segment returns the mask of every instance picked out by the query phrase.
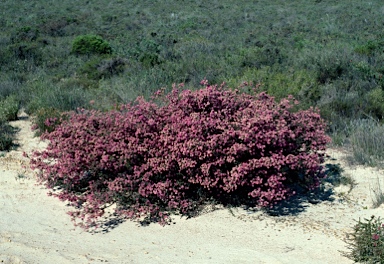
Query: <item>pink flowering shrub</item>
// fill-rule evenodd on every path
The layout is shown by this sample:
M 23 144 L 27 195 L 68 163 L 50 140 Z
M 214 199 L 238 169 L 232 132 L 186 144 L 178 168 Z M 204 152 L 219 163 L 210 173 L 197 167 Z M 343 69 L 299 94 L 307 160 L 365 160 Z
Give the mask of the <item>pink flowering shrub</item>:
M 211 85 L 204 81 L 204 88 L 197 91 L 187 90 L 180 92 L 175 85 L 171 94 L 165 95 L 159 90 L 149 102 L 139 97 L 134 104 L 123 105 L 118 109 L 105 113 L 94 110 L 80 110 L 72 113 L 51 132 L 43 134 L 43 138 L 50 141 L 48 148 L 41 152 L 35 152 L 31 160 L 32 168 L 38 169 L 40 181 L 56 191 L 52 194 L 72 203 L 78 210 L 70 213 L 74 220 L 80 218 L 85 227 L 90 227 L 109 205 L 116 204 L 116 214 L 133 219 L 145 219 L 166 224 L 172 211 L 187 214 L 209 198 L 223 203 L 235 197 L 255 206 L 271 206 L 293 194 L 292 186 L 299 185 L 309 188 L 316 188 L 324 175 L 322 168 L 325 148 L 330 139 L 325 133 L 326 125 L 316 109 L 294 112 L 290 109 L 296 102 L 290 97 L 278 102 L 264 92 L 254 96 L 227 89 L 223 86 Z

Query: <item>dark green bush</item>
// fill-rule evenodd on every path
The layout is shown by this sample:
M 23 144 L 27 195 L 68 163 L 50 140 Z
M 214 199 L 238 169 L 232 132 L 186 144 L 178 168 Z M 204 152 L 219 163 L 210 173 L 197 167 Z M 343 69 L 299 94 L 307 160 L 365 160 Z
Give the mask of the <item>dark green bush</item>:
M 17 116 L 19 108 L 19 104 L 20 104 L 19 100 L 17 99 L 15 95 L 11 95 L 4 98 L 6 99 L 0 100 L 0 122 L 3 121 L 10 121 L 17 120 Z
M 149 39 L 143 39 L 138 45 L 134 51 L 133 52 L 134 56 L 136 57 L 139 62 L 141 62 L 144 67 L 149 68 L 150 68 L 161 63 L 162 63 L 162 61 L 160 57 L 161 48 L 162 48 L 160 44 L 158 44 L 155 40 Z
M 98 79 L 91 79 L 87 76 L 78 76 L 75 78 L 61 79 L 59 83 L 57 83 L 58 87 L 61 89 L 67 90 L 71 90 L 79 88 L 79 87 L 85 89 L 95 89 L 99 87 L 99 83 Z
M 384 46 L 384 41 L 376 40 L 371 40 L 366 43 L 366 44 L 359 46 L 358 45 L 355 49 L 355 52 L 360 54 L 367 55 L 373 55 L 375 51 L 376 51 L 383 48 Z
M 20 43 L 8 46 L 16 59 L 23 60 L 27 60 L 32 59 L 36 62 L 41 62 L 42 59 L 41 44 L 36 42 L 30 43 L 25 43 Z
M 70 17 L 56 17 L 52 18 L 44 19 L 39 27 L 42 33 L 54 37 L 61 37 L 69 34 L 67 29 L 69 25 L 73 24 L 76 25 L 78 21 L 74 18 Z
M 87 78 L 96 80 L 104 78 L 108 78 L 114 75 L 115 75 L 119 74 L 123 72 L 125 68 L 126 62 L 124 59 L 118 57 L 116 58 L 107 58 L 105 59 L 98 57 L 89 61 L 81 67 L 80 72 L 85 75 L 87 76 Z
M 47 107 L 49 108 L 41 108 L 35 112 L 35 116 L 33 120 L 34 125 L 33 127 L 36 131 L 36 135 L 40 135 L 45 132 L 49 133 L 53 131 L 60 123 L 61 112 L 57 109 L 52 107 Z
M 335 63 L 319 65 L 319 69 L 318 73 L 317 80 L 320 84 L 324 84 L 330 81 L 336 80 L 338 78 L 344 73 L 344 69 L 342 65 L 336 62 Z
M 11 42 L 15 44 L 17 43 L 24 42 L 31 42 L 36 41 L 39 35 L 39 31 L 29 26 L 25 26 L 16 30 L 16 32 L 12 33 L 11 38 Z
M 72 53 L 77 54 L 110 54 L 112 53 L 112 49 L 108 42 L 105 41 L 102 37 L 95 35 L 83 35 L 75 38 L 72 45 Z
M 89 94 L 85 90 L 80 87 L 67 87 L 67 89 L 63 89 L 58 85 L 52 88 L 48 86 L 49 90 L 48 91 L 42 90 L 36 91 L 27 102 L 25 106 L 27 113 L 32 114 L 36 113 L 39 109 L 44 108 L 54 108 L 60 111 L 68 111 L 72 109 L 76 109 L 80 107 L 85 107 L 88 103 L 90 99 L 88 98 Z
M 11 149 L 14 145 L 13 140 L 17 131 L 17 129 L 8 124 L 8 123 L 0 121 L 0 151 L 7 151 Z
M 240 54 L 243 58 L 242 57 L 241 67 L 253 67 L 260 68 L 263 66 L 271 66 L 275 64 L 281 64 L 286 57 L 281 49 L 275 46 L 271 45 L 267 45 L 260 47 L 253 47 L 245 49 L 240 49 Z
M 382 88 L 381 87 L 377 87 L 366 94 L 367 100 L 367 107 L 366 112 L 370 114 L 372 116 L 381 120 L 384 118 L 384 92 Z

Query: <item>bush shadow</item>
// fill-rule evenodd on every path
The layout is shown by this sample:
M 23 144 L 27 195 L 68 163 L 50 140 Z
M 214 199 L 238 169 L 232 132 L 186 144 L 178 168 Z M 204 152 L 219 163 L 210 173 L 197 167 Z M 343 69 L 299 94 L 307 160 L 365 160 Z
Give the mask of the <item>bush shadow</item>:
M 105 234 L 110 232 L 126 221 L 126 218 L 115 213 L 111 213 L 107 216 L 103 218 L 105 219 L 97 221 L 97 225 L 98 227 L 91 230 L 91 228 L 89 231 L 94 234 L 101 233 Z
M 323 179 L 319 188 L 312 190 L 308 190 L 299 186 L 290 187 L 295 191 L 295 195 L 291 196 L 286 200 L 282 201 L 270 208 L 265 208 L 261 210 L 271 216 L 293 216 L 298 215 L 306 210 L 309 206 L 327 201 L 331 202 L 335 200 L 334 195 L 334 187 L 338 186 L 341 184 L 348 184 L 345 178 L 342 174 L 343 171 L 339 164 L 325 164 L 325 172 L 327 177 Z M 242 207 L 250 213 L 260 211 L 260 209 L 253 207 L 246 198 L 235 195 L 222 199 L 207 199 L 200 206 L 196 206 L 194 210 L 190 211 L 185 215 L 186 219 L 194 218 L 213 211 L 226 208 Z M 110 213 L 97 222 L 97 228 L 95 228 L 90 232 L 95 233 L 106 233 L 110 232 L 128 219 L 115 213 Z M 138 221 L 139 225 L 143 227 L 148 226 L 154 222 L 147 219 L 146 220 Z
M 303 212 L 312 204 L 318 204 L 327 201 L 332 202 L 336 199 L 332 196 L 335 196 L 334 187 L 338 186 L 342 184 L 349 184 L 348 180 L 342 174 L 343 170 L 341 168 L 339 164 L 325 164 L 325 174 L 327 175 L 322 181 L 319 187 L 313 190 L 308 190 L 297 186 L 291 189 L 295 191 L 295 194 L 284 201 L 282 201 L 270 208 L 263 209 L 268 215 L 273 216 L 294 216 L 299 214 Z

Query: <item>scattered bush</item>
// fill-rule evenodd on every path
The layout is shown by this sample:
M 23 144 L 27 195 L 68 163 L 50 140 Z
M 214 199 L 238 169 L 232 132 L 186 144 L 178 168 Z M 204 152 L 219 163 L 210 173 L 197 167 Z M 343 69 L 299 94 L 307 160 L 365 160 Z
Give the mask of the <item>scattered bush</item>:
M 245 70 L 241 76 L 231 80 L 227 83 L 237 84 L 244 82 L 261 83 L 261 89 L 277 99 L 281 99 L 286 97 L 290 94 L 299 99 L 302 105 L 304 100 L 311 103 L 318 101 L 321 96 L 318 85 L 315 79 L 314 73 L 305 70 L 289 71 L 280 72 L 273 68 L 268 66 L 261 69 L 253 68 Z
M 372 119 L 363 119 L 361 120 L 356 120 L 350 124 L 350 129 L 352 132 L 349 138 L 352 151 L 352 156 L 353 160 L 359 164 L 367 165 L 372 166 L 383 166 L 384 152 L 384 141 L 383 137 L 384 129 L 383 125 Z
M 12 80 L 11 78 L 5 78 L 0 81 L 0 98 L 4 98 L 16 92 L 19 92 L 22 85 L 21 85 L 20 81 L 16 80 Z
M 34 113 L 35 116 L 33 120 L 33 127 L 35 131 L 36 129 L 36 135 L 40 135 L 44 133 L 49 133 L 53 131 L 61 122 L 60 118 L 64 118 L 63 117 L 60 111 L 54 108 L 50 107 L 48 108 L 42 108 L 38 110 Z
M 346 242 L 347 242 L 351 251 L 350 253 L 347 253 L 344 255 L 356 262 L 372 263 L 384 263 L 384 224 L 382 224 L 380 217 L 376 218 L 375 216 L 372 216 L 371 219 L 363 219 L 366 221 L 364 222 L 359 219 L 358 223 L 354 226 L 354 231 L 351 236 Z
M 31 160 L 32 168 L 39 170 L 39 179 L 48 187 L 60 191 L 51 193 L 79 209 L 71 213 L 73 220 L 80 219 L 84 227 L 91 227 L 109 205 L 116 204 L 116 213 L 129 218 L 167 223 L 171 212 L 179 212 L 187 215 L 209 198 L 225 204 L 235 199 L 254 206 L 270 206 L 294 194 L 291 187 L 299 185 L 306 188 L 316 188 L 324 175 L 321 164 L 324 160 L 323 152 L 329 140 L 325 133 L 326 124 L 315 109 L 296 112 L 290 111 L 295 101 L 291 97 L 278 103 L 264 92 L 254 96 L 226 89 L 222 86 L 212 86 L 204 82 L 204 89 L 194 91 L 186 90 L 180 93 L 176 86 L 166 97 L 159 90 L 149 102 L 139 96 L 134 104 L 128 104 L 106 113 L 83 109 L 70 113 L 67 120 L 60 119 L 61 124 L 49 133 L 44 133 L 41 137 L 50 141 L 48 148 L 41 152 L 35 152 Z
M 53 108 L 57 109 L 62 112 L 71 110 L 80 107 L 84 107 L 88 104 L 90 95 L 83 89 L 78 86 L 72 86 L 64 88 L 64 84 L 52 86 L 52 84 L 47 84 L 39 82 L 35 85 L 42 85 L 42 87 L 38 87 L 34 90 L 30 89 L 34 92 L 28 102 L 25 106 L 27 113 L 33 114 L 37 111 L 42 108 L 47 108 L 45 109 Z M 46 84 L 49 88 L 46 90 L 44 90 Z
M 39 31 L 38 30 L 28 26 L 27 26 L 17 29 L 11 36 L 11 42 L 15 44 L 22 42 L 31 42 L 36 41 L 39 35 Z
M 57 84 L 60 89 L 68 90 L 70 91 L 76 89 L 80 87 L 83 89 L 95 89 L 99 87 L 99 80 L 97 79 L 90 79 L 88 75 L 84 76 L 80 75 L 72 78 L 64 78 L 59 80 L 61 81 L 57 83 Z
M 68 35 L 67 28 L 68 26 L 73 24 L 76 25 L 78 21 L 74 18 L 70 17 L 55 17 L 53 18 L 43 19 L 42 22 L 39 27 L 42 33 L 46 34 L 53 37 L 61 37 L 67 35 Z
M 119 74 L 123 72 L 125 68 L 126 62 L 124 59 L 120 58 L 105 58 L 107 59 L 100 58 L 96 58 L 92 60 L 91 60 L 84 65 L 80 70 L 81 73 L 86 75 L 87 77 L 91 79 L 98 80 L 104 78 L 108 78 L 114 75 L 115 75 Z
M 77 54 L 110 54 L 112 53 L 112 49 L 108 42 L 105 41 L 102 37 L 95 35 L 83 35 L 76 37 L 72 45 L 72 53 Z
M 16 97 L 15 95 L 11 95 L 9 96 L 8 96 L 4 99 L 0 101 L 0 122 L 17 120 L 17 115 L 19 110 L 19 106 L 20 102 L 19 101 Z
M 266 45 L 262 47 L 255 47 L 244 49 L 240 49 L 240 54 L 243 58 L 241 64 L 241 66 L 246 68 L 251 67 L 261 68 L 263 66 L 271 66 L 275 64 L 281 64 L 287 56 L 283 53 L 281 49 L 275 46 L 271 45 Z
M 381 87 L 377 87 L 366 94 L 367 100 L 367 111 L 370 115 L 371 116 L 380 120 L 384 119 L 384 92 L 382 88 Z
M 134 52 L 135 55 L 142 64 L 145 67 L 150 68 L 161 63 L 162 61 L 159 55 L 161 51 L 161 45 L 159 45 L 156 41 L 149 39 L 145 39 L 140 42 L 138 46 Z
M 382 48 L 384 45 L 384 41 L 376 40 L 370 40 L 372 41 L 368 41 L 366 44 L 356 47 L 354 51 L 360 54 L 369 55 L 367 56 L 373 55 L 375 51 L 382 49 Z
M 9 46 L 10 50 L 13 54 L 16 59 L 23 60 L 27 60 L 32 59 L 37 62 L 40 62 L 42 59 L 41 46 L 38 42 L 35 42 L 31 43 L 20 43 Z
M 14 145 L 13 140 L 17 131 L 17 129 L 16 129 L 7 123 L 2 121 L 0 121 L 0 151 L 7 151 L 11 149 Z

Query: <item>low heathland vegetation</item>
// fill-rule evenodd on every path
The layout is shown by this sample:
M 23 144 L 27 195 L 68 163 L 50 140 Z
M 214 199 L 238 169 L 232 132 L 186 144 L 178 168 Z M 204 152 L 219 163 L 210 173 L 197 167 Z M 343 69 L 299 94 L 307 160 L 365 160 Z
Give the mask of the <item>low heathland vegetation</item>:
M 86 205 L 78 215 L 96 217 L 104 206 L 100 201 L 117 203 L 120 212 L 133 217 L 149 213 L 150 217 L 165 220 L 168 208 L 187 213 L 193 204 L 209 198 L 229 203 L 232 192 L 245 188 L 250 201 L 262 204 L 283 199 L 293 178 L 286 177 L 286 172 L 293 169 L 286 159 L 301 154 L 317 153 L 313 149 L 301 148 L 298 142 L 306 144 L 306 132 L 301 136 L 296 134 L 301 125 L 294 123 L 307 118 L 322 118 L 328 125 L 312 132 L 315 137 L 321 136 L 317 145 L 323 147 L 325 133 L 333 139 L 329 145 L 349 148 L 352 162 L 374 166 L 382 166 L 384 143 L 382 139 L 384 108 L 384 60 L 383 11 L 382 1 L 276 0 L 240 1 L 186 1 L 172 0 L 155 4 L 151 1 L 94 0 L 82 3 L 72 0 L 59 1 L 53 5 L 47 1 L 5 1 L 0 2 L 0 10 L 6 10 L 0 17 L 0 150 L 10 150 L 14 133 L 6 122 L 17 119 L 17 111 L 22 108 L 34 117 L 36 133 L 52 140 L 52 145 L 42 157 L 59 161 L 52 168 L 37 159 L 35 165 L 44 171 L 41 177 L 50 187 L 61 186 L 62 199 L 68 199 L 78 206 Z M 226 83 L 229 87 L 243 86 L 233 98 L 254 98 L 255 104 L 232 109 L 232 104 L 220 118 L 217 112 L 198 107 L 183 105 L 178 101 L 195 96 L 196 103 L 201 99 L 195 91 L 209 92 L 199 86 L 202 79 L 214 84 Z M 259 175 L 269 174 L 271 182 L 259 190 L 260 180 L 244 177 L 255 168 L 249 165 L 230 178 L 228 173 L 256 158 L 248 141 L 252 138 L 255 150 L 265 151 L 265 158 L 279 158 L 283 164 L 273 163 L 258 171 Z M 316 183 L 317 175 L 303 173 L 309 165 L 303 160 L 297 168 L 294 180 L 308 185 Z M 242 134 L 246 129 L 239 117 L 254 119 L 249 125 L 270 133 L 264 139 L 254 138 L 257 133 Z M 175 95 L 172 83 L 181 83 L 179 98 L 174 97 L 172 102 L 150 98 L 159 88 L 171 97 Z M 175 144 L 188 143 L 188 154 L 183 154 L 181 146 L 173 158 L 165 136 Z M 286 140 L 281 145 L 289 144 L 288 152 L 280 151 L 272 139 L 272 129 Z M 140 148 L 123 153 L 117 143 L 124 136 L 131 138 L 122 141 Z M 301 103 L 281 110 L 290 94 Z M 62 165 L 76 152 L 75 167 Z M 219 140 L 220 152 L 214 151 L 208 140 Z M 183 176 L 181 181 L 166 176 L 174 171 Z M 59 143 L 68 153 L 55 153 Z M 127 187 L 131 188 L 132 197 L 120 192 Z M 162 143 L 163 147 L 149 151 L 148 144 L 156 146 Z M 63 142 L 55 141 L 52 135 L 63 137 Z M 268 106 L 259 106 L 259 101 L 268 100 Z M 193 148 L 206 151 L 191 155 Z M 142 186 L 138 182 L 141 177 L 147 177 Z M 205 138 L 195 142 L 192 135 Z M 123 175 L 133 175 L 127 183 Z M 321 160 L 318 156 L 314 163 L 317 167 Z M 204 154 L 200 161 L 194 155 Z M 134 116 L 142 110 L 142 117 Z M 91 151 L 86 143 L 96 148 Z M 74 137 L 75 131 L 82 139 Z M 106 148 L 104 154 L 98 148 Z M 144 133 L 151 133 L 152 139 Z

